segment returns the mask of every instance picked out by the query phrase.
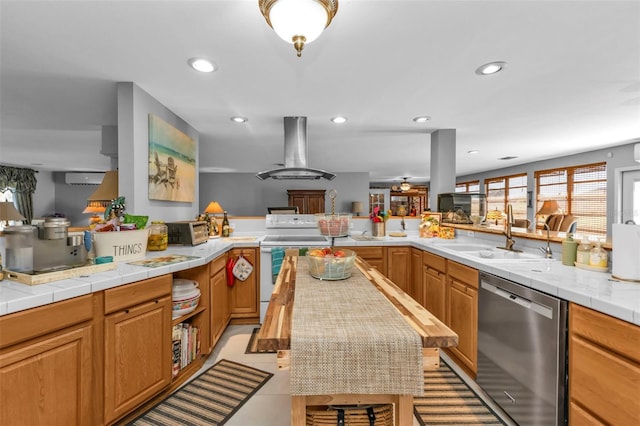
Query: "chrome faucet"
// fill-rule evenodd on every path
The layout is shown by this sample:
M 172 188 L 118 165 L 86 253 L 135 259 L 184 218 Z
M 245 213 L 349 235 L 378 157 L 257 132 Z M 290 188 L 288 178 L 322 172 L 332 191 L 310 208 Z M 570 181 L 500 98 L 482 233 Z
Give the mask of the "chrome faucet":
M 545 222 L 543 222 L 543 224 L 547 231 L 547 235 L 546 248 L 544 247 L 539 247 L 539 250 L 545 254 L 545 258 L 549 258 L 548 259 L 552 258 L 552 251 L 550 245 L 550 229 L 549 225 Z
M 503 233 L 506 238 L 505 247 L 497 247 L 497 248 L 511 251 L 516 252 L 522 252 L 522 250 L 515 249 L 513 248 L 515 241 L 512 236 L 512 225 L 514 221 L 513 218 L 512 206 L 510 203 L 507 207 L 506 229 Z
M 402 216 L 401 222 L 400 224 L 403 231 L 406 229 L 406 225 L 405 223 L 404 216 Z

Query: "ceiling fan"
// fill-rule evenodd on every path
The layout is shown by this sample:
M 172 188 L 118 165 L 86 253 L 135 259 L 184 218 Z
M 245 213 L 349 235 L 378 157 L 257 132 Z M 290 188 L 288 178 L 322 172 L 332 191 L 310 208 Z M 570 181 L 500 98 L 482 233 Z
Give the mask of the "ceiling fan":
M 400 187 L 401 191 L 405 192 L 411 189 L 411 184 L 407 181 L 408 177 L 403 177 L 403 181 L 401 182 Z

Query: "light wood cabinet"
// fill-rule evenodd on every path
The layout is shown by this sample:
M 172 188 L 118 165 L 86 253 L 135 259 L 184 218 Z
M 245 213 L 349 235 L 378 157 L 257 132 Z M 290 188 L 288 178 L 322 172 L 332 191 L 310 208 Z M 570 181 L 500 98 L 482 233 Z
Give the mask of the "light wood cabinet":
M 594 424 L 623 425 L 637 424 L 640 414 L 640 327 L 572 303 L 569 308 L 569 424 L 577 426 Z
M 165 275 L 105 291 L 105 307 L 104 350 L 104 418 L 106 423 L 112 422 L 152 397 L 170 384 L 172 376 L 171 309 L 171 293 L 172 279 L 171 275 Z
M 446 323 L 447 292 L 446 259 L 440 256 L 427 252 L 423 252 L 422 257 L 422 267 L 424 287 L 424 299 L 423 306 L 440 320 Z
M 471 377 L 475 378 L 477 371 L 478 288 L 479 275 L 477 270 L 447 259 L 447 310 L 445 324 L 459 335 L 459 343 L 457 347 L 447 348 L 446 351 L 452 355 L 467 372 Z
M 411 277 L 411 252 L 410 247 L 399 247 L 391 246 L 386 248 L 387 266 L 387 271 L 386 276 L 406 293 L 410 292 L 409 288 Z
M 233 249 L 228 255 L 236 257 L 241 255 L 247 259 L 253 266 L 253 271 L 245 281 L 241 281 L 236 278 L 234 284 L 229 290 L 230 311 L 231 317 L 235 323 L 250 322 L 258 323 L 259 319 L 259 295 L 258 278 L 259 274 L 258 255 L 258 249 L 252 248 L 243 248 L 241 249 Z
M 219 340 L 229 320 L 229 300 L 225 266 L 227 258 L 225 254 L 213 260 L 210 264 L 210 274 L 211 300 L 210 304 L 211 308 L 211 339 L 213 346 Z
M 288 205 L 298 207 L 299 213 L 302 214 L 306 214 L 325 213 L 325 190 L 287 190 L 288 196 Z
M 370 265 L 375 268 L 379 270 L 382 274 L 386 276 L 387 272 L 387 260 L 384 247 L 380 246 L 347 246 L 343 248 L 352 250 L 365 261 Z
M 0 317 L 0 408 L 0 425 L 22 424 L 44 424 L 85 425 L 94 423 L 92 380 L 93 353 L 92 296 L 87 295 L 54 304 Z
M 408 294 L 421 305 L 424 306 L 424 282 L 423 271 L 422 250 L 415 248 L 411 248 L 411 269 L 409 289 Z

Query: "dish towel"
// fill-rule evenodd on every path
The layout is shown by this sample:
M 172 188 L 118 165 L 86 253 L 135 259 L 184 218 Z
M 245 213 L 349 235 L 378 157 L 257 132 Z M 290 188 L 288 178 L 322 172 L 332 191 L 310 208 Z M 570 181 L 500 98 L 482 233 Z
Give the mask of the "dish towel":
M 284 259 L 285 249 L 281 247 L 275 247 L 271 249 L 271 262 L 272 274 L 273 278 L 272 279 L 274 283 L 279 273 Z

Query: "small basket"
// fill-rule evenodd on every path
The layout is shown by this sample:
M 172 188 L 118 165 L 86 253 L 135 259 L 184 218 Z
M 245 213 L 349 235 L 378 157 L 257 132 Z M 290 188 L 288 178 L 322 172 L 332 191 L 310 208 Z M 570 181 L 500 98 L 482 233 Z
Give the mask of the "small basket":
M 350 228 L 352 215 L 344 213 L 339 213 L 335 214 L 316 214 L 316 219 L 321 235 L 332 237 L 340 237 L 347 236 Z
M 335 426 L 341 424 L 349 426 L 392 426 L 394 421 L 393 412 L 393 406 L 390 404 L 382 404 L 384 405 L 353 406 L 308 407 L 306 413 L 306 426 Z M 344 416 L 344 423 L 338 423 L 339 416 Z M 342 409 L 342 414 L 339 413 Z

